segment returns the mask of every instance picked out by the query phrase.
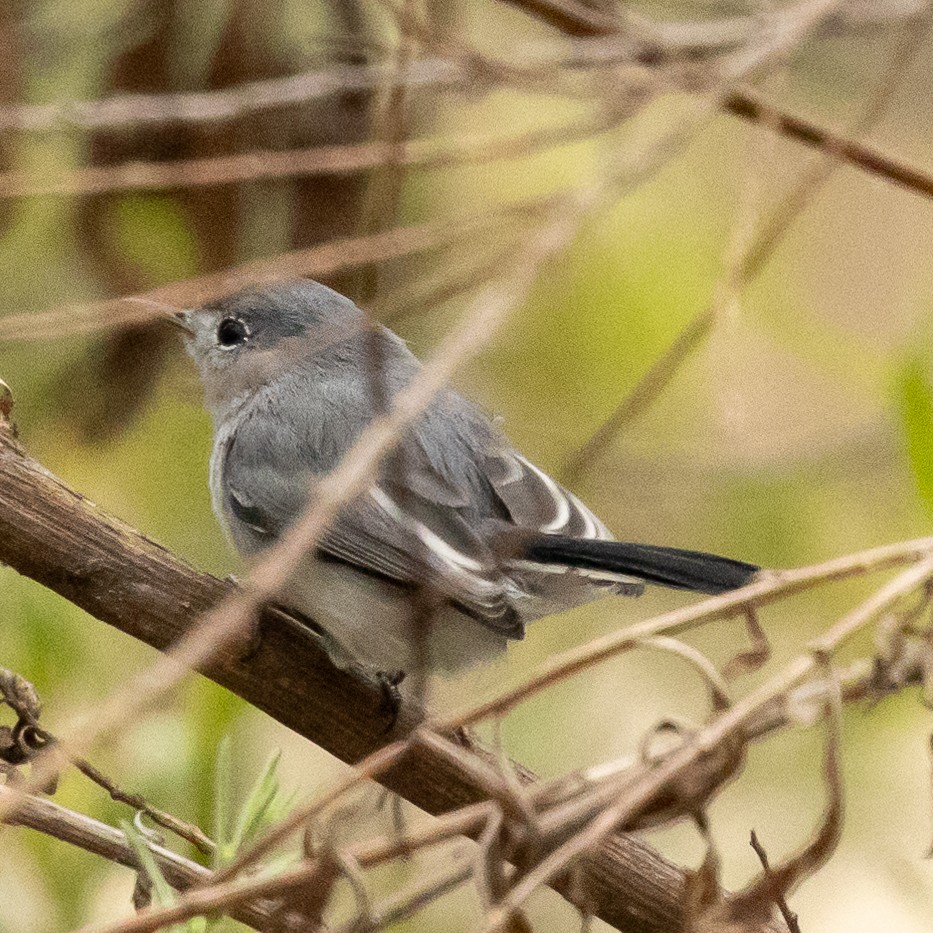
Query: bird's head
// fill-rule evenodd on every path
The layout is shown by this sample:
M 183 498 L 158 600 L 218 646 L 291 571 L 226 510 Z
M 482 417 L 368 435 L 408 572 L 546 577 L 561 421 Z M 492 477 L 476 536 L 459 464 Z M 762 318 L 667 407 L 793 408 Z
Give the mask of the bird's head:
M 299 280 L 263 287 L 251 287 L 193 309 L 178 312 L 173 316 L 175 324 L 185 332 L 189 352 L 198 367 L 204 387 L 208 407 L 216 411 L 224 408 L 307 359 L 359 332 L 365 321 L 364 315 L 351 300 L 321 284 L 310 280 Z

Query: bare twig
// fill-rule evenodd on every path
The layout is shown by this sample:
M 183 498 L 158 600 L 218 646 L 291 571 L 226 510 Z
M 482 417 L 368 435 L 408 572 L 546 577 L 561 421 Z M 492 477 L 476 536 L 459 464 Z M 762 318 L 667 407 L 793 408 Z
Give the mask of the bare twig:
M 105 790 L 113 800 L 127 805 L 148 816 L 157 824 L 189 842 L 204 854 L 211 855 L 215 849 L 214 842 L 198 827 L 152 805 L 142 795 L 125 791 L 93 765 L 84 759 L 76 759 L 74 764 L 82 774 Z
M 563 467 L 563 472 L 568 482 L 573 483 L 604 454 L 609 445 L 625 426 L 640 418 L 664 391 L 679 372 L 684 363 L 704 342 L 711 331 L 715 320 L 715 310 L 711 307 L 699 314 L 680 332 L 671 345 L 657 361 L 653 363 L 626 397 L 585 443 L 574 452 Z
M 764 268 L 795 221 L 844 161 L 844 153 L 836 149 L 829 149 L 812 169 L 803 176 L 790 193 L 775 207 L 762 225 L 744 258 L 741 278 L 746 285 L 754 280 Z M 892 55 L 886 74 L 881 76 L 878 87 L 849 136 L 853 141 L 860 142 L 884 116 L 916 61 L 930 30 L 930 0 L 923 0 L 920 17 L 916 21 L 902 26 L 903 34 Z
M 771 105 L 759 94 L 751 89 L 745 89 L 730 99 L 728 109 L 734 114 L 769 128 L 773 127 L 782 135 L 823 152 L 872 174 L 876 174 L 900 186 L 928 197 L 933 197 L 933 176 L 930 172 L 871 145 L 819 125 L 803 117 L 785 112 Z
M 801 933 L 797 915 L 790 909 L 783 894 L 780 894 L 776 899 L 777 906 L 787 925 L 789 933 Z M 750 844 L 761 862 L 763 870 L 766 876 L 770 875 L 770 863 L 766 852 L 756 833 L 753 829 L 750 836 Z
M 744 914 L 760 915 L 764 904 L 772 902 L 785 905 L 780 910 L 787 919 L 785 894 L 827 860 L 837 846 L 841 834 L 844 803 L 839 757 L 841 734 L 842 700 L 831 656 L 816 653 L 814 659 L 825 673 L 829 689 L 825 691 L 824 707 L 826 726 L 826 749 L 824 757 L 824 770 L 828 793 L 828 804 L 820 827 L 811 841 L 777 868 L 766 866 L 761 877 L 731 899 L 727 906 L 727 912 L 731 917 L 742 918 Z M 791 916 L 796 927 L 796 918 Z
M 822 584 L 927 559 L 933 550 L 933 537 L 869 550 L 804 568 L 763 573 L 761 579 L 741 589 L 670 612 L 603 637 L 553 659 L 539 672 L 511 691 L 503 693 L 486 703 L 445 719 L 441 726 L 447 730 L 468 726 L 489 718 L 503 715 L 540 690 L 601 662 L 631 650 L 643 639 L 660 634 L 676 635 L 697 626 L 744 613 L 749 606 L 759 607 Z
M 771 653 L 771 645 L 753 607 L 747 607 L 745 614 L 745 624 L 750 642 L 749 647 L 736 653 L 727 663 L 723 670 L 723 676 L 728 681 L 740 675 L 750 673 L 758 669 L 769 660 Z
M 165 94 L 125 94 L 99 100 L 71 100 L 34 104 L 6 104 L 0 107 L 0 129 L 45 132 L 73 129 L 97 130 L 157 126 L 173 123 L 212 123 L 230 120 L 271 109 L 292 106 L 348 92 L 370 90 L 383 86 L 395 71 L 392 62 L 343 65 L 216 90 Z M 749 42 L 759 25 L 754 17 L 744 15 L 720 20 L 650 23 L 636 18 L 632 12 L 627 12 L 627 22 L 638 28 L 623 49 L 627 59 L 657 61 L 658 52 L 675 56 L 716 56 Z M 822 29 L 829 34 L 870 29 L 912 20 L 923 14 L 923 0 L 870 0 L 848 4 L 827 20 Z M 444 87 L 476 80 L 478 76 L 464 72 L 458 64 L 438 58 L 414 61 L 405 78 L 408 87 Z M 600 30 L 584 28 L 594 15 L 593 8 L 578 2 L 565 9 L 565 23 L 543 16 L 565 33 L 585 39 L 570 48 L 568 64 L 585 60 L 585 49 L 600 50 Z M 543 57 L 540 68 L 558 68 L 551 43 L 527 43 L 517 50 L 523 57 Z M 619 57 L 618 20 L 613 18 L 609 37 L 612 50 Z M 546 4 L 515 0 L 515 4 L 537 15 L 546 10 Z M 610 23 L 603 17 L 598 17 L 604 26 Z
M 0 199 L 96 195 L 121 190 L 158 190 L 242 183 L 282 178 L 353 174 L 390 165 L 440 169 L 466 164 L 529 158 L 542 151 L 580 141 L 608 129 L 606 119 L 585 117 L 563 126 L 550 126 L 507 136 L 470 136 L 449 139 L 387 140 L 279 151 L 253 151 L 228 155 L 160 162 L 135 162 L 79 168 L 59 175 L 39 176 L 17 170 L 0 173 Z M 376 234 L 364 226 L 360 238 Z
M 18 129 L 34 132 L 45 132 L 70 128 L 94 130 L 152 126 L 174 123 L 209 123 L 230 120 L 268 109 L 286 107 L 353 91 L 370 90 L 385 82 L 394 69 L 391 65 L 368 64 L 339 66 L 212 91 L 160 94 L 128 94 L 95 101 L 72 101 L 25 105 L 6 105 L 0 108 L 0 130 Z M 457 68 L 444 61 L 430 60 L 414 63 L 406 78 L 411 86 L 431 85 L 435 86 L 461 82 L 464 78 Z
M 9 764 L 25 764 L 40 750 L 50 744 L 62 745 L 56 737 L 40 725 L 39 719 L 41 708 L 38 692 L 30 682 L 14 672 L 0 668 L 0 699 L 17 713 L 18 723 L 12 730 L 2 726 L 0 734 L 5 739 L 0 757 Z M 78 758 L 71 763 L 90 780 L 105 790 L 113 800 L 124 803 L 149 816 L 154 822 L 189 842 L 204 853 L 210 855 L 214 850 L 214 844 L 198 827 L 153 806 L 140 795 L 126 792 L 89 762 Z
M 78 847 L 116 863 L 135 869 L 140 867 L 134 851 L 122 832 L 95 819 L 73 811 L 41 797 L 27 796 L 18 807 L 16 814 L 5 821 L 10 825 L 27 827 Z M 154 843 L 149 843 L 149 848 L 167 881 L 180 892 L 212 882 L 212 873 L 206 868 Z M 271 915 L 271 905 L 246 901 L 232 910 L 232 915 L 240 921 L 258 929 L 265 927 Z M 0 784 L 0 800 L 12 792 Z
M 827 748 L 827 770 L 831 791 L 831 804 L 822 828 L 813 842 L 783 866 L 748 889 L 742 896 L 726 900 L 716 897 L 711 907 L 721 907 L 730 916 L 748 918 L 749 911 L 762 918 L 763 893 L 777 896 L 826 857 L 838 832 L 840 796 L 835 759 L 838 730 L 832 723 L 837 722 L 840 697 L 839 680 L 833 675 L 833 688 L 823 693 L 821 704 L 833 703 L 833 712 Z M 159 924 L 188 917 L 221 904 L 236 903 L 241 897 L 277 894 L 306 883 L 319 869 L 309 865 L 285 876 L 272 877 L 259 885 L 246 881 L 241 886 L 216 888 L 210 901 L 206 892 L 188 898 L 166 911 L 154 911 L 112 929 L 108 933 L 151 930 Z M 352 848 L 352 858 L 361 866 L 371 866 L 394 857 L 444 842 L 454 833 L 470 831 L 473 826 L 496 826 L 494 812 L 485 804 L 468 808 L 447 818 L 438 827 L 424 827 L 402 839 L 367 842 Z M 440 877 L 420 884 L 411 892 L 393 901 L 408 910 L 415 909 L 437 894 L 466 880 L 469 872 L 455 867 Z M 616 802 L 622 794 L 652 776 L 643 771 L 634 778 L 608 784 L 598 806 Z M 529 788 L 531 802 L 560 811 L 561 796 L 545 784 Z M 879 610 L 885 599 L 872 599 L 851 616 L 866 619 Z M 708 758 L 712 747 L 697 736 L 683 749 Z M 887 600 L 900 598 L 912 584 L 906 577 L 888 592 Z M 360 929 L 378 929 L 385 921 L 385 915 L 380 912 L 362 922 Z M 697 793 L 699 786 L 694 778 L 683 783 L 679 793 Z M 584 806 L 581 815 L 574 818 L 574 825 L 586 825 L 585 814 L 592 809 Z M 726 775 L 717 769 L 712 775 L 713 786 L 721 783 Z M 692 812 L 699 803 L 692 798 L 685 798 L 682 804 Z M 819 654 L 815 659 L 817 667 L 824 668 L 827 663 L 825 656 Z M 836 626 L 837 637 L 843 638 L 846 626 Z M 853 682 L 846 674 L 846 693 Z M 543 821 L 554 825 L 554 819 L 548 815 Z M 763 928 L 772 929 L 763 919 Z M 657 766 L 665 767 L 663 759 Z
M 709 336 L 716 321 L 717 307 L 715 303 L 695 316 L 678 335 L 667 349 L 649 368 L 626 397 L 585 443 L 573 453 L 564 466 L 565 475 L 571 482 L 599 461 L 612 442 L 625 427 L 642 417 L 664 392 L 685 363 Z M 735 287 L 743 290 L 760 274 L 795 221 L 846 158 L 842 137 L 834 136 L 833 142 L 824 149 L 824 158 L 796 184 L 792 192 L 775 207 L 746 246 L 734 276 Z M 890 69 L 857 125 L 853 135 L 845 137 L 849 145 L 860 148 L 864 136 L 884 114 L 916 60 L 930 27 L 930 3 L 925 0 L 918 5 L 919 18 L 903 27 L 905 32 L 892 57 Z M 773 108 L 760 110 L 761 123 L 769 130 L 780 132 L 785 115 Z M 811 137 L 819 136 L 818 131 L 811 126 Z
M 471 870 L 470 866 L 460 866 L 448 870 L 435 880 L 426 883 L 420 880 L 408 890 L 404 890 L 396 894 L 374 909 L 372 918 L 369 922 L 356 918 L 337 928 L 336 933 L 369 933 L 376 930 L 388 928 L 408 918 L 468 880 Z
M 503 224 L 520 224 L 537 216 L 554 203 L 545 201 L 457 219 L 431 222 L 393 229 L 370 237 L 341 238 L 322 245 L 249 262 L 235 268 L 170 284 L 132 297 L 133 302 L 118 298 L 86 305 L 74 305 L 42 313 L 9 315 L 0 320 L 0 341 L 46 339 L 154 320 L 166 315 L 165 305 L 188 308 L 249 284 L 262 284 L 297 275 L 328 276 L 338 271 L 371 261 L 388 261 L 445 247 Z
M 741 14 L 732 17 L 691 21 L 653 21 L 642 15 L 636 10 L 626 10 L 623 18 L 597 13 L 589 5 L 565 0 L 501 0 L 545 22 L 566 35 L 581 38 L 600 36 L 616 36 L 621 32 L 632 35 L 633 41 L 644 43 L 642 54 L 689 56 L 718 55 L 750 41 L 761 25 L 755 15 Z M 857 0 L 845 4 L 822 23 L 821 34 L 828 35 L 898 24 L 923 15 L 926 0 Z
M 714 750 L 727 748 L 757 711 L 775 698 L 784 695 L 822 665 L 841 644 L 886 609 L 933 578 L 933 557 L 929 557 L 901 573 L 811 644 L 811 653 L 794 660 L 767 682 L 733 705 L 680 749 L 674 752 L 653 770 L 633 781 L 617 803 L 604 809 L 589 825 L 553 850 L 516 884 L 489 918 L 489 931 L 501 929 L 513 912 L 521 907 L 535 890 L 563 871 L 585 852 L 591 851 L 610 833 L 625 825 L 653 804 L 689 767 Z M 839 828 L 831 821 L 827 832 L 835 833 Z M 824 854 L 822 849 L 812 857 Z
M 96 128 L 153 123 L 225 120 L 257 110 L 303 102 L 329 94 L 378 87 L 394 74 L 391 65 L 345 66 L 221 91 L 168 95 L 130 95 L 97 102 L 73 102 L 0 108 L 0 130 L 5 126 L 47 131 L 61 124 Z M 301 174 L 355 171 L 390 160 L 392 145 L 369 144 L 285 152 L 250 153 L 169 164 L 154 163 L 85 167 L 62 179 L 38 180 L 12 172 L 0 177 L 0 197 L 94 193 L 122 188 L 153 188 L 210 184 Z M 667 61 L 670 56 L 693 56 L 706 38 L 717 50 L 738 48 L 754 33 L 753 19 L 744 17 L 730 28 L 714 24 L 666 25 L 640 23 L 644 38 L 587 39 L 555 59 L 552 49 L 543 47 L 544 59 L 529 69 L 547 76 L 584 65 Z M 768 103 L 752 88 L 738 88 L 723 96 L 722 107 L 740 118 L 756 122 L 797 141 L 831 153 L 857 167 L 930 197 L 933 183 L 929 171 Z M 441 58 L 411 61 L 397 87 L 474 83 L 488 78 L 459 62 Z M 915 2 L 882 18 L 885 22 L 911 21 L 925 14 L 926 4 Z M 406 147 L 404 159 L 444 162 L 442 156 Z M 526 50 L 534 59 L 535 45 Z M 692 32 L 696 41 L 684 40 Z
M 79 933 L 148 933 L 169 924 L 256 899 L 281 895 L 317 879 L 329 856 L 325 853 L 318 857 L 307 858 L 271 877 L 253 876 L 222 881 L 201 889 L 190 891 L 175 904 L 160 908 L 150 908 L 131 918 L 110 924 L 83 927 Z M 382 837 L 350 847 L 343 854 L 360 868 L 371 868 L 406 854 L 415 846 L 424 848 L 439 845 L 463 833 L 484 811 L 474 807 L 445 818 L 440 825 L 431 826 L 405 839 Z
M 404 35 L 396 53 L 396 69 L 389 81 L 384 102 L 379 112 L 374 136 L 385 148 L 386 156 L 370 175 L 361 205 L 358 228 L 361 235 L 371 235 L 393 224 L 398 211 L 398 206 L 403 184 L 409 116 L 408 111 L 408 89 L 405 78 L 416 52 L 416 45 Z M 378 265 L 371 263 L 358 267 L 353 297 L 366 306 L 376 297 L 378 286 Z

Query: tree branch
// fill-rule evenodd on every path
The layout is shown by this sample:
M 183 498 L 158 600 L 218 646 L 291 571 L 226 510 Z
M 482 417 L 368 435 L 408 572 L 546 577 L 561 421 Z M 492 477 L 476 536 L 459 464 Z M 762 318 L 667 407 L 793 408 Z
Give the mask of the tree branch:
M 228 594 L 232 584 L 195 570 L 161 546 L 107 514 L 43 468 L 20 448 L 8 423 L 0 426 L 0 560 L 53 590 L 108 624 L 162 651 L 171 645 L 198 615 Z M 263 618 L 261 645 L 249 660 L 228 657 L 209 662 L 200 672 L 345 762 L 354 763 L 386 742 L 381 687 L 358 672 L 337 670 L 307 628 L 281 614 L 269 611 Z M 681 927 L 684 919 L 684 873 L 637 839 L 619 834 L 607 841 L 587 863 L 584 875 L 584 895 L 600 918 L 628 933 L 647 933 Z M 379 778 L 384 785 L 430 813 L 439 814 L 485 798 L 481 785 L 454 763 L 417 742 L 398 764 Z M 408 735 L 423 719 L 421 711 L 404 704 L 392 736 Z M 519 767 L 519 772 L 530 782 L 534 776 Z M 567 891 L 564 879 L 554 886 Z
M 928 170 L 865 142 L 835 131 L 803 116 L 786 111 L 770 102 L 751 85 L 733 87 L 724 97 L 720 105 L 725 112 L 818 151 L 926 197 L 933 197 L 933 174 Z M 671 45 L 678 46 L 680 54 L 691 47 L 691 36 L 707 49 L 717 47 L 717 37 L 726 48 L 740 36 L 747 38 L 758 27 L 756 17 L 741 17 L 731 21 L 686 27 L 682 24 L 649 24 L 627 11 L 627 22 L 656 33 L 656 46 L 640 37 L 643 47 L 639 53 L 647 62 L 656 57 L 662 60 L 676 50 Z M 619 18 L 597 13 L 583 4 L 558 0 L 502 0 L 549 25 L 568 37 L 591 40 L 606 36 L 624 35 L 625 22 Z M 863 22 L 889 23 L 904 19 L 919 21 L 929 15 L 929 0 L 923 0 L 900 14 L 874 20 L 871 16 Z M 840 4 L 840 9 L 823 23 L 823 32 L 837 30 L 852 4 Z
M 8 824 L 30 828 L 127 867 L 138 870 L 139 866 L 135 853 L 122 831 L 85 815 L 68 809 L 46 799 L 32 795 L 28 795 L 19 802 L 14 815 L 7 820 Z M 159 845 L 149 843 L 149 847 L 166 880 L 180 892 L 210 882 L 212 873 L 209 869 Z M 273 905 L 259 901 L 236 905 L 231 912 L 234 918 L 257 929 L 264 929 L 271 918 Z M 0 786 L 0 798 L 11 793 L 7 788 Z

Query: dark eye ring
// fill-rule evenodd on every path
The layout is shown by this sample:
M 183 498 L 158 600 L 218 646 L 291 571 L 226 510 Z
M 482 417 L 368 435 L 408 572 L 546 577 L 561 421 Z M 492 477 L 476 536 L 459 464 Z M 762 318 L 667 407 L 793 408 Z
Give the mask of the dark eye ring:
M 217 337 L 218 343 L 223 347 L 233 347 L 245 343 L 249 335 L 248 327 L 240 320 L 235 318 L 225 318 L 218 324 Z

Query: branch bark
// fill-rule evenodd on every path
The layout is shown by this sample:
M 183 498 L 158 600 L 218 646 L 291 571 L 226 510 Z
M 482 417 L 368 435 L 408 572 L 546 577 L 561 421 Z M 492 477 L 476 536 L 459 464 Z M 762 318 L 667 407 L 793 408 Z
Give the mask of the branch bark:
M 8 421 L 0 422 L 0 560 L 65 597 L 97 618 L 161 651 L 169 647 L 198 615 L 225 596 L 233 584 L 195 570 L 166 549 L 105 512 L 43 468 L 21 448 Z M 209 663 L 200 672 L 350 765 L 388 741 L 410 733 L 423 719 L 422 711 L 404 704 L 391 736 L 386 736 L 381 687 L 359 672 L 337 670 L 305 626 L 271 611 L 263 617 L 259 649 L 247 660 L 229 656 Z M 683 927 L 685 874 L 645 844 L 630 836 L 616 835 L 587 860 L 583 877 L 583 895 L 597 916 L 626 933 L 654 933 Z M 385 786 L 430 813 L 439 814 L 485 798 L 479 783 L 453 763 L 418 742 L 399 764 L 379 779 Z M 554 887 L 567 894 L 568 882 L 560 881 Z

